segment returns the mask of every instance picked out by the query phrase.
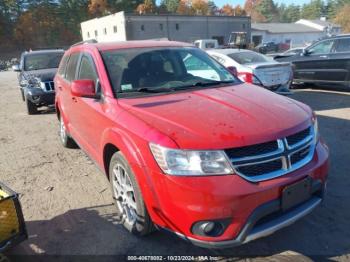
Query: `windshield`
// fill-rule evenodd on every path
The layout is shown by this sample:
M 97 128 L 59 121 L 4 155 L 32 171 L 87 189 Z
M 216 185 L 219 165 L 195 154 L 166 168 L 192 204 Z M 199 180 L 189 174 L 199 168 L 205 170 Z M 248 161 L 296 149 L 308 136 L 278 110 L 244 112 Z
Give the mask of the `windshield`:
M 269 62 L 272 60 L 265 56 L 261 54 L 253 52 L 238 52 L 236 53 L 232 53 L 227 55 L 238 63 L 243 65 L 244 64 L 258 63 Z
M 24 61 L 24 70 L 27 71 L 37 70 L 54 68 L 58 68 L 59 64 L 64 53 L 62 52 L 58 52 L 54 53 L 49 53 L 33 54 L 29 54 L 25 56 Z
M 114 50 L 101 52 L 110 78 L 111 84 L 114 89 L 115 93 L 124 93 L 147 92 L 157 93 L 198 88 L 225 84 L 240 83 L 235 77 L 222 66 L 200 49 L 194 48 L 133 48 L 135 49 Z

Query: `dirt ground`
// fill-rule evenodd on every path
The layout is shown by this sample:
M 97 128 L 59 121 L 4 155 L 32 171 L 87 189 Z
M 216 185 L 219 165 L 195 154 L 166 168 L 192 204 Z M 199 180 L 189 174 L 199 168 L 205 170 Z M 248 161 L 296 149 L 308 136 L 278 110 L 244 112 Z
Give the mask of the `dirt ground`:
M 21 100 L 16 75 L 12 72 L 0 72 L 0 180 L 13 189 L 21 194 L 20 198 L 29 234 L 28 240 L 11 250 L 9 254 L 92 255 L 209 255 L 216 256 L 229 255 L 238 259 L 255 260 L 259 261 L 267 258 L 272 261 L 286 260 L 293 261 L 297 259 L 306 261 L 332 259 L 350 262 L 350 93 L 305 89 L 296 91 L 292 97 L 309 105 L 318 113 L 321 133 L 329 145 L 331 152 L 331 169 L 328 186 L 328 194 L 323 206 L 318 208 L 311 214 L 295 224 L 278 232 L 271 236 L 252 242 L 240 247 L 219 251 L 214 251 L 198 248 L 172 235 L 162 232 L 157 232 L 147 237 L 139 238 L 132 236 L 117 223 L 115 209 L 112 204 L 111 195 L 107 179 L 87 157 L 78 149 L 65 149 L 61 146 L 58 135 L 58 123 L 54 112 L 48 110 L 39 115 L 27 116 L 25 109 L 25 105 Z

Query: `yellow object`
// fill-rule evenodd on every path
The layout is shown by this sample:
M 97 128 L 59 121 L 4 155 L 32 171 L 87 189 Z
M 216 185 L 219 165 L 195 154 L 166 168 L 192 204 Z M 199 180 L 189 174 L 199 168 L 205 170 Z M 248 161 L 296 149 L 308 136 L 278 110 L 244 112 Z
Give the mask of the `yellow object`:
M 8 193 L 7 193 L 0 188 L 0 200 L 9 196 Z
M 22 210 L 18 198 L 18 194 L 13 191 L 4 185 L 0 183 L 0 253 L 1 253 L 27 239 L 27 233 L 23 216 Z
M 19 233 L 19 224 L 17 212 L 12 198 L 9 198 L 4 200 L 0 200 L 0 242 L 2 242 L 13 237 Z M 0 192 L 1 196 L 3 192 Z

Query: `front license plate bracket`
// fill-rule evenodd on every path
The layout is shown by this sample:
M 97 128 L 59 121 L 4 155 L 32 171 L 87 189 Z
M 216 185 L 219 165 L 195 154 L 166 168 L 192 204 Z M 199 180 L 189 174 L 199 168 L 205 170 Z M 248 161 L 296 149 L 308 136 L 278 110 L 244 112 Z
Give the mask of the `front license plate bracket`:
M 285 187 L 282 192 L 282 199 L 281 204 L 282 206 L 282 210 L 285 211 L 304 202 L 310 198 L 311 196 L 312 180 L 309 176 L 307 178 Z

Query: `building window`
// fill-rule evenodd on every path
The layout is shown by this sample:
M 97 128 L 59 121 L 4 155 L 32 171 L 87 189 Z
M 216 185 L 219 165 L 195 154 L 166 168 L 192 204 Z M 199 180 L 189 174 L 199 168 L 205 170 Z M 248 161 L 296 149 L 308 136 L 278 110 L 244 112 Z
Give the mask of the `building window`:
M 176 23 L 176 30 L 179 30 L 179 25 L 180 24 Z
M 107 35 L 107 28 L 104 28 L 104 34 Z
M 98 31 L 96 29 L 94 33 L 95 35 L 96 38 L 98 35 Z
M 243 29 L 245 29 L 246 28 L 246 24 L 242 24 Z
M 117 26 L 114 26 L 113 29 L 114 33 L 117 33 Z
M 141 31 L 145 31 L 145 26 L 143 25 L 141 25 Z
M 163 32 L 163 24 L 159 24 L 161 32 L 162 30 Z
M 91 33 L 87 32 L 87 37 L 90 38 L 90 34 Z

